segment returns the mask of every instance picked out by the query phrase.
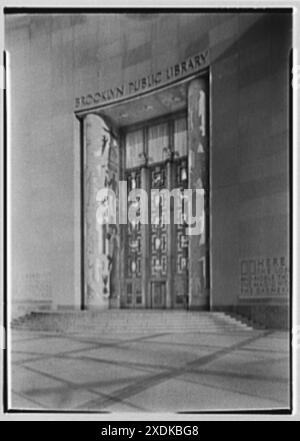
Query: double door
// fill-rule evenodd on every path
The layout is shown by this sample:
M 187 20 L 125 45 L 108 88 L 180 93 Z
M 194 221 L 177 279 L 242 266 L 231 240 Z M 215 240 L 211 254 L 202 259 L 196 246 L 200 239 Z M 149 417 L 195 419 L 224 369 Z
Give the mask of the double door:
M 149 166 L 126 171 L 127 188 L 129 193 L 133 188 L 145 188 L 148 196 L 148 215 L 149 221 L 146 226 L 140 222 L 128 222 L 125 233 L 125 250 L 124 257 L 125 279 L 126 284 L 123 301 L 123 307 L 132 308 L 149 308 L 153 309 L 176 308 L 183 309 L 187 307 L 188 284 L 188 239 L 184 222 L 178 224 L 174 222 L 174 205 L 172 196 L 169 200 L 169 205 L 164 205 L 162 197 L 157 195 L 156 191 L 178 189 L 181 195 L 188 184 L 187 157 L 164 161 Z M 169 219 L 166 211 L 170 206 Z

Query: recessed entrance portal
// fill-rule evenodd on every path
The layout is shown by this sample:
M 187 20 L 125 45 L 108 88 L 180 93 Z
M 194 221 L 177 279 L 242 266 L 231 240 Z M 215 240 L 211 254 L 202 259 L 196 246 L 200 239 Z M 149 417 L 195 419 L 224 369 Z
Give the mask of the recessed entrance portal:
M 85 115 L 83 120 L 84 158 L 84 266 L 85 283 L 84 302 L 87 308 L 101 308 L 198 309 L 207 309 L 209 305 L 209 204 L 208 150 L 209 140 L 208 83 L 207 78 L 196 78 L 125 103 L 115 104 Z M 188 225 L 184 217 L 181 222 L 175 222 L 174 197 L 170 197 L 169 222 L 165 221 L 165 208 L 159 195 L 157 201 L 151 190 L 161 191 L 166 190 L 171 194 L 176 188 L 184 205 L 185 190 L 201 190 L 203 197 L 203 229 L 196 235 L 187 234 Z M 129 199 L 133 189 L 140 189 L 147 194 L 149 223 L 128 217 L 125 222 L 110 220 L 105 225 L 98 222 L 106 202 L 100 194 L 103 187 L 115 192 L 117 200 L 127 199 L 128 211 L 137 209 L 138 201 Z M 127 193 L 119 194 L 121 181 L 127 184 Z M 153 213 L 152 204 L 157 205 L 157 210 Z

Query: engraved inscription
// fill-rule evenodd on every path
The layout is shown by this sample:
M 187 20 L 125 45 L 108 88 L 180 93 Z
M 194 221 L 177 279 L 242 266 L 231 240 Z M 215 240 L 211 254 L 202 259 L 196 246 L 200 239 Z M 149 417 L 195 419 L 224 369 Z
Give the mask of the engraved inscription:
M 288 266 L 286 257 L 253 258 L 241 261 L 241 280 L 240 278 L 241 286 L 241 297 L 270 297 L 287 296 L 289 291 L 288 272 Z

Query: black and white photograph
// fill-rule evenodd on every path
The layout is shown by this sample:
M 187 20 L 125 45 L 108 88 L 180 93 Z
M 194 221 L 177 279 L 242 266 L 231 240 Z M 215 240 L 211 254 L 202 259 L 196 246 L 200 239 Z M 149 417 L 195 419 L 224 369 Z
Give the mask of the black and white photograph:
M 190 415 L 244 413 L 291 415 L 293 410 L 293 343 L 298 345 L 295 318 L 296 294 L 293 290 L 293 179 L 294 131 L 293 44 L 295 33 L 293 6 L 282 7 L 212 8 L 158 8 L 101 7 L 95 8 L 18 8 L 7 5 L 3 12 L 4 37 L 3 86 L 4 236 L 4 264 L 3 330 L 5 349 L 3 360 L 4 411 L 11 413 L 67 413 L 136 417 L 143 415 Z

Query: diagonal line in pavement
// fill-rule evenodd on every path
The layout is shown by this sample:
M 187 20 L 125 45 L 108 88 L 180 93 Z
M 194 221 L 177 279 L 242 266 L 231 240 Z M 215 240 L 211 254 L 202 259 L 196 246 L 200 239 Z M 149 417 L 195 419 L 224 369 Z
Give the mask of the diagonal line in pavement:
M 49 394 L 55 392 L 59 392 L 63 398 L 63 394 L 67 394 L 74 391 L 79 390 L 85 390 L 90 392 L 96 395 L 112 400 L 112 402 L 115 402 L 124 404 L 138 410 L 143 410 L 142 407 L 129 403 L 123 400 L 113 396 L 107 393 L 101 392 L 97 392 L 94 388 L 98 387 L 100 386 L 99 382 L 90 382 L 85 384 L 72 382 L 73 381 L 63 379 L 54 375 L 49 374 L 38 370 L 28 366 L 24 366 L 24 369 L 36 374 L 43 376 L 47 378 L 63 384 L 63 386 L 58 387 L 54 387 L 39 389 L 27 390 L 23 397 L 26 398 L 28 394 L 42 395 Z M 87 404 L 90 402 L 88 400 Z M 132 380 L 132 376 L 130 379 Z M 63 401 L 63 399 L 60 400 Z
M 235 351 L 250 343 L 255 341 L 272 333 L 272 331 L 267 331 L 262 334 L 253 336 L 228 347 L 222 349 L 211 354 L 206 355 L 188 363 L 185 366 L 167 369 L 160 373 L 149 376 L 145 378 L 138 379 L 135 383 L 118 390 L 113 393 L 113 397 L 118 399 L 125 400 L 146 390 L 164 382 L 177 377 L 188 372 L 195 367 L 203 366 Z M 114 403 L 109 399 L 101 400 L 97 399 L 87 403 L 90 405 L 99 406 L 99 408 L 104 408 Z
M 213 385 L 207 381 L 201 379 L 201 382 L 196 382 L 189 378 L 186 378 L 182 380 L 178 380 L 181 381 L 193 384 L 201 385 L 215 390 L 221 390 L 240 395 L 245 396 L 245 395 L 254 398 L 258 398 L 273 401 L 281 405 L 283 404 L 282 401 L 277 400 L 274 398 L 272 398 L 256 394 L 251 394 L 251 393 L 238 390 L 223 386 L 217 385 Z M 202 373 L 201 370 L 200 373 Z
M 168 367 L 166 365 L 156 364 L 150 365 L 152 364 L 139 362 L 132 361 L 132 362 L 124 360 L 119 361 L 110 359 L 91 357 L 93 356 L 84 356 L 79 359 L 80 360 L 89 362 L 93 362 L 101 364 L 106 364 L 114 366 L 129 368 L 140 371 L 151 372 L 159 370 L 164 370 Z M 77 360 L 77 358 L 67 357 L 66 358 L 66 359 Z
M 27 360 L 20 360 L 13 363 L 15 365 L 22 365 L 28 362 L 40 361 L 49 359 L 54 357 L 70 355 L 71 354 L 83 353 L 91 350 L 105 348 L 116 348 L 124 346 L 124 345 L 136 342 L 148 340 L 153 338 L 157 338 L 161 336 L 168 335 L 168 333 L 158 333 L 131 339 L 121 340 L 115 340 L 115 342 L 105 342 L 97 343 L 94 341 L 78 339 L 69 335 L 64 335 L 60 337 L 68 339 L 77 343 L 83 343 L 92 345 L 84 348 L 73 349 L 69 351 L 60 351 L 62 352 L 43 354 L 38 352 L 16 351 L 11 351 L 17 353 L 32 354 L 32 355 L 36 354 L 37 356 Z
M 195 370 L 189 370 L 190 373 L 199 374 L 209 375 L 219 377 L 226 378 L 224 377 L 231 378 L 236 378 L 244 380 L 268 381 L 284 384 L 286 384 L 289 380 L 282 377 L 274 377 L 273 375 L 271 379 L 268 375 L 248 374 L 236 372 L 232 372 L 217 370 L 210 370 L 206 368 L 205 369 Z
M 20 397 L 20 398 L 24 398 L 25 400 L 29 401 L 35 405 L 36 405 L 36 407 L 37 411 L 40 407 L 45 408 L 41 403 L 34 399 L 19 391 L 17 391 L 13 389 L 11 389 L 11 393 L 12 393 Z M 10 410 L 19 410 L 18 408 L 14 407 L 14 408 Z M 26 411 L 26 409 L 23 410 Z M 19 409 L 22 410 L 24 409 Z M 32 409 L 31 407 L 30 409 Z

